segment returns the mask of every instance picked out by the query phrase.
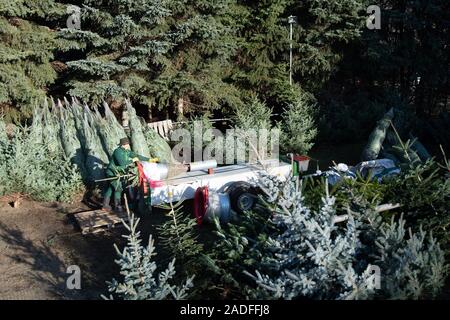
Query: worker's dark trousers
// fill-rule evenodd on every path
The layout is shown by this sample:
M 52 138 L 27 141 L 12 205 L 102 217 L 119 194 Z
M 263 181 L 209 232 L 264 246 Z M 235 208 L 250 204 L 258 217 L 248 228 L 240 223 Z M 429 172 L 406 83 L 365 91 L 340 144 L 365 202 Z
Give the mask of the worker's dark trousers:
M 111 197 L 114 192 L 114 199 L 120 201 L 121 199 L 121 195 L 123 191 L 123 187 L 121 179 L 117 179 L 109 181 L 108 186 L 104 194 L 104 198 L 111 198 Z M 107 170 L 106 174 L 107 178 L 111 178 L 116 176 L 115 175 Z

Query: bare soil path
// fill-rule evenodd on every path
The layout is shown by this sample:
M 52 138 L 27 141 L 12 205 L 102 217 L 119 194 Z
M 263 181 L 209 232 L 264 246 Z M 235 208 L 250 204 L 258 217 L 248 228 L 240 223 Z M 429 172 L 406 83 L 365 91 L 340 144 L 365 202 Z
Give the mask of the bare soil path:
M 13 208 L 8 202 L 0 201 L 0 299 L 99 299 L 101 294 L 108 293 L 105 281 L 110 280 L 117 272 L 117 267 L 114 263 L 115 252 L 112 244 L 118 242 L 120 232 L 116 231 L 108 234 L 82 236 L 69 219 L 67 213 L 83 209 L 79 204 L 71 205 L 52 203 L 41 203 L 23 200 L 18 208 Z M 69 265 L 79 265 L 81 272 L 81 290 L 68 290 L 66 284 L 66 279 L 71 275 L 66 272 Z

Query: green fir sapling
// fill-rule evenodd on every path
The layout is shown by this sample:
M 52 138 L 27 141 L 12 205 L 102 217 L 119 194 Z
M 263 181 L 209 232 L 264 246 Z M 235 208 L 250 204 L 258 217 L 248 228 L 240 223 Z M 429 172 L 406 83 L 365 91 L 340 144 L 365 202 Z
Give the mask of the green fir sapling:
M 317 130 L 314 121 L 314 115 L 316 104 L 312 96 L 302 92 L 297 97 L 296 101 L 289 105 L 289 107 L 285 109 L 282 115 L 282 121 L 278 123 L 281 133 L 281 147 L 283 152 L 293 152 L 301 154 L 309 151 L 313 145 L 313 141 L 317 134 Z
M 169 211 L 167 212 L 168 220 L 157 229 L 160 231 L 163 247 L 170 253 L 173 258 L 175 258 L 185 271 L 193 271 L 198 265 L 198 257 L 202 251 L 203 247 L 198 241 L 195 229 L 196 223 L 196 219 L 186 216 L 183 211 L 182 200 L 174 205 L 171 201 L 168 205 L 160 205 L 159 207 Z

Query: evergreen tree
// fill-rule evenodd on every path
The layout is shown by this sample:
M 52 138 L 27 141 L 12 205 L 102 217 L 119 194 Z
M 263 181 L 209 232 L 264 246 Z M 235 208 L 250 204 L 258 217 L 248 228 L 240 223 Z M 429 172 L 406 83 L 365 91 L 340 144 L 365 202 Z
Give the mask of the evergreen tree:
M 161 232 L 162 244 L 172 256 L 172 258 L 175 258 L 183 269 L 189 273 L 193 271 L 200 271 L 195 269 L 198 265 L 198 257 L 204 247 L 197 241 L 197 236 L 195 232 L 196 220 L 190 217 L 185 216 L 183 210 L 182 202 L 176 203 L 178 204 L 169 203 L 169 205 L 161 205 L 160 207 L 164 209 L 169 210 L 167 215 L 169 220 L 157 228 Z
M 361 32 L 363 19 L 361 13 L 363 9 L 362 0 L 350 0 L 334 2 L 324 1 L 295 1 L 289 0 L 277 1 L 269 0 L 259 1 L 243 0 L 238 2 L 242 9 L 242 13 L 237 17 L 236 26 L 239 31 L 239 47 L 236 57 L 235 71 L 233 79 L 241 90 L 245 91 L 257 92 L 262 99 L 277 107 L 286 107 L 295 102 L 298 98 L 299 91 L 307 91 L 317 93 L 329 76 L 337 70 L 337 65 L 343 57 L 343 45 L 355 40 Z M 293 71 L 294 80 L 301 88 L 289 85 L 289 30 L 288 17 L 291 15 L 297 16 L 298 23 L 293 25 Z
M 242 92 L 247 96 L 251 93 L 258 93 L 261 100 L 265 101 L 271 105 L 287 104 L 293 100 L 289 87 L 288 68 L 288 50 L 289 46 L 287 17 L 289 16 L 288 5 L 294 1 L 290 0 L 275 1 L 271 0 L 255 1 L 249 0 L 238 1 L 240 12 L 236 17 L 235 26 L 238 31 L 238 48 L 235 59 L 235 67 L 232 79 Z
M 68 70 L 66 76 L 68 93 L 85 101 L 98 103 L 105 99 L 110 100 L 112 109 L 122 103 L 125 97 L 130 97 L 134 102 L 138 102 L 149 107 L 154 103 L 154 80 L 159 71 L 169 63 L 164 55 L 172 46 L 167 37 L 167 26 L 165 18 L 171 13 L 167 7 L 167 1 L 129 1 L 107 0 L 100 1 L 84 0 L 80 9 L 81 15 L 81 29 L 66 28 L 61 30 L 58 35 L 63 41 Z
M 316 0 L 299 1 L 295 1 L 291 8 L 293 14 L 298 16 L 298 25 L 296 29 L 296 43 L 294 59 L 294 64 L 295 76 L 304 89 L 309 91 L 316 92 L 321 89 L 325 81 L 338 70 L 338 64 L 342 59 L 345 53 L 344 46 L 347 45 L 360 37 L 364 26 L 365 12 L 364 0 L 348 0 L 338 1 Z
M 110 0 L 97 1 L 85 0 L 81 9 L 81 30 L 67 29 L 61 30 L 59 36 L 65 40 L 65 47 L 78 58 L 67 62 L 69 69 L 67 73 L 69 94 L 86 101 L 98 102 L 104 98 L 113 101 L 113 107 L 122 102 L 125 97 L 129 97 L 134 102 L 146 106 L 149 110 L 153 107 L 174 112 L 176 105 L 182 112 L 190 105 L 207 105 L 207 107 L 217 107 L 221 104 L 231 100 L 239 94 L 233 87 L 225 82 L 230 57 L 234 49 L 227 12 L 230 1 L 157 1 L 143 0 L 138 2 Z
M 239 9 L 236 5 L 236 0 L 174 0 L 169 5 L 172 15 L 168 18 L 171 29 L 170 39 L 174 46 L 169 55 L 171 65 L 162 72 L 157 81 L 165 86 L 158 94 L 162 101 L 167 101 L 164 105 L 177 105 L 177 112 L 214 110 L 223 107 L 241 105 L 241 94 L 233 84 L 231 78 L 234 72 L 232 66 L 234 57 L 238 46 L 237 37 L 236 15 Z
M 443 251 L 434 238 L 421 230 L 414 232 L 405 228 L 405 220 L 401 217 L 388 223 L 384 222 L 382 215 L 371 208 L 367 203 L 355 197 L 345 209 L 346 215 L 339 214 L 335 196 L 330 195 L 327 188 L 318 209 L 313 209 L 305 204 L 302 188 L 296 180 L 286 181 L 263 173 L 260 178 L 260 187 L 264 194 L 262 199 L 267 209 L 266 214 L 253 215 L 253 219 L 248 221 L 245 214 L 237 225 L 225 228 L 217 227 L 221 241 L 210 264 L 210 270 L 223 277 L 215 280 L 217 288 L 222 285 L 238 291 L 242 295 L 255 298 L 292 299 L 302 298 L 323 299 L 372 299 L 376 298 L 405 299 L 436 298 L 443 287 L 448 270 Z M 380 282 L 377 284 L 375 269 L 379 270 Z M 241 278 L 240 271 L 255 283 Z
M 405 229 L 405 220 L 401 217 L 396 222 L 393 216 L 390 223 L 384 223 L 379 213 L 356 200 L 347 209 L 347 219 L 344 224 L 338 225 L 340 216 L 336 212 L 335 197 L 330 196 L 327 186 L 325 195 L 322 199 L 322 204 L 317 212 L 312 212 L 309 207 L 305 206 L 302 191 L 297 182 L 293 181 L 284 182 L 268 175 L 262 175 L 260 181 L 273 215 L 272 221 L 279 230 L 267 240 L 270 250 L 265 256 L 272 266 L 268 268 L 266 276 L 256 270 L 256 277 L 248 273 L 263 290 L 256 292 L 256 296 L 289 299 L 304 297 L 319 299 L 359 299 L 376 298 L 405 299 L 436 298 L 443 286 L 448 270 L 444 256 L 444 252 L 434 238 L 422 231 L 414 233 Z M 372 272 L 373 266 L 377 266 L 380 273 L 380 285 L 378 289 Z
M 183 284 L 177 285 L 170 284 L 170 282 L 175 275 L 175 260 L 168 264 L 167 269 L 156 274 L 157 266 L 156 262 L 151 259 L 156 255 L 153 241 L 151 235 L 147 246 L 143 246 L 139 231 L 137 231 L 137 226 L 140 220 L 131 215 L 128 211 L 129 223 L 122 222 L 130 233 L 124 237 L 128 240 L 126 246 L 121 252 L 115 244 L 115 246 L 119 259 L 115 261 L 121 267 L 121 275 L 124 281 L 120 282 L 114 279 L 109 283 L 109 292 L 113 294 L 118 298 L 126 300 L 160 300 L 172 298 L 177 300 L 186 298 L 188 291 L 193 285 L 192 283 L 193 277 L 188 278 Z M 115 298 L 111 295 L 110 298 Z
M 297 101 L 292 103 L 284 112 L 282 115 L 282 121 L 278 124 L 281 132 L 280 142 L 280 146 L 283 152 L 289 153 L 290 152 L 294 152 L 299 154 L 308 152 L 313 145 L 313 141 L 317 133 L 314 121 L 315 111 L 315 102 L 310 95 L 301 92 Z
M 41 103 L 46 95 L 48 86 L 52 84 L 58 76 L 51 63 L 54 59 L 54 51 L 58 46 L 54 30 L 51 29 L 61 15 L 65 14 L 65 7 L 53 0 L 35 1 L 16 0 L 18 1 L 0 0 L 0 109 L 4 110 L 9 119 L 5 120 L 17 119 L 30 115 L 32 105 L 38 102 Z

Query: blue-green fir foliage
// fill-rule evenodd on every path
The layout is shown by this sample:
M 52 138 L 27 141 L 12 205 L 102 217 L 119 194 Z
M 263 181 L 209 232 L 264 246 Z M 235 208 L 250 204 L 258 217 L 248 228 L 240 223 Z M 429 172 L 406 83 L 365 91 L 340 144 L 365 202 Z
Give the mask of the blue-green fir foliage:
M 109 292 L 113 294 L 109 298 L 116 298 L 128 300 L 145 300 L 180 299 L 186 298 L 189 290 L 193 285 L 193 277 L 188 278 L 183 284 L 178 285 L 174 285 L 170 283 L 175 275 L 175 260 L 172 260 L 165 271 L 156 272 L 157 268 L 156 262 L 152 260 L 156 253 L 152 237 L 150 236 L 147 246 L 144 246 L 140 237 L 140 231 L 136 230 L 140 219 L 135 219 L 134 215 L 129 216 L 129 223 L 123 222 L 130 234 L 124 236 L 127 240 L 127 244 L 121 252 L 116 245 L 115 247 L 118 255 L 116 262 L 120 267 L 120 273 L 123 278 L 119 281 L 113 279 L 109 284 Z

